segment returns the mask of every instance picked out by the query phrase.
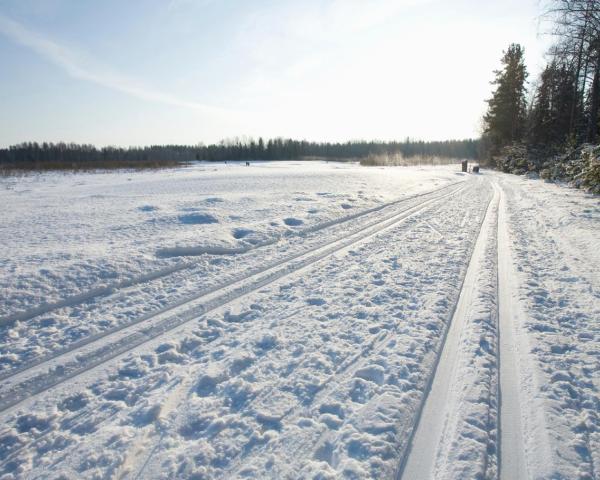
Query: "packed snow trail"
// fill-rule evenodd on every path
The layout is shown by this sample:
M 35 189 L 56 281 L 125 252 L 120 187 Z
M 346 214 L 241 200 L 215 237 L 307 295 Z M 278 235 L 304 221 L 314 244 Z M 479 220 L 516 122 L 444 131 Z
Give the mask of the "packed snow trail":
M 529 460 L 534 464 L 534 457 L 542 458 L 542 462 L 548 462 L 550 454 L 546 439 L 533 437 L 527 441 L 524 422 L 528 418 L 542 424 L 543 420 L 540 415 L 540 410 L 533 396 L 537 386 L 530 383 L 534 381 L 530 366 L 529 373 L 524 372 L 530 348 L 526 343 L 526 338 L 521 331 L 523 320 L 523 314 L 518 303 L 514 281 L 516 276 L 512 269 L 512 257 L 508 235 L 508 226 L 506 222 L 505 203 L 503 198 L 499 210 L 498 257 L 499 339 L 500 388 L 500 462 L 500 479 L 505 480 L 517 478 L 545 478 L 544 471 L 530 471 L 527 456 L 533 457 Z M 549 465 L 545 464 L 546 476 Z M 526 387 L 530 395 L 526 397 Z
M 576 386 L 569 390 L 566 399 L 584 420 L 578 427 L 576 420 L 570 425 L 571 432 L 550 428 L 548 420 L 554 416 L 548 405 L 550 399 L 543 387 L 543 372 L 549 368 L 539 361 L 540 353 L 546 351 L 562 353 L 564 347 L 555 344 L 532 346 L 532 332 L 547 330 L 538 323 L 532 323 L 527 311 L 531 293 L 521 294 L 524 284 L 520 278 L 513 254 L 516 233 L 508 221 L 506 188 L 511 194 L 513 177 L 502 176 L 492 181 L 496 199 L 490 213 L 493 218 L 484 224 L 480 248 L 475 251 L 462 294 L 442 352 L 429 393 L 410 447 L 399 468 L 399 476 L 406 479 L 419 478 L 443 479 L 466 478 L 536 479 L 541 478 L 596 478 L 597 462 L 594 456 L 599 444 L 596 429 L 599 400 L 597 389 L 584 401 L 577 400 Z M 584 377 L 574 384 L 593 386 L 585 377 L 592 371 L 581 370 L 570 375 Z M 564 381 L 567 376 L 554 370 L 550 381 Z M 592 322 L 579 328 L 598 329 L 597 323 Z M 522 212 L 514 209 L 512 222 L 521 217 Z M 556 461 L 557 452 L 572 461 Z M 534 293 L 537 305 L 546 299 Z M 532 279 L 524 285 L 537 287 L 538 283 Z M 572 448 L 579 452 L 579 460 L 575 460 Z M 599 298 L 593 287 L 588 292 Z
M 600 353 L 597 348 L 600 341 L 600 201 L 577 191 L 519 177 L 488 172 L 470 176 L 451 169 L 367 168 L 357 166 L 298 162 L 266 164 L 255 168 L 208 166 L 154 173 L 33 177 L 0 192 L 0 200 L 14 206 L 0 230 L 1 239 L 15 255 L 2 259 L 0 281 L 6 289 L 1 316 L 16 314 L 123 281 L 132 283 L 101 296 L 0 326 L 0 392 L 5 410 L 0 413 L 0 478 L 371 478 L 596 479 L 600 470 Z M 166 248 L 183 254 L 209 250 L 245 249 L 242 255 L 202 255 L 189 259 L 190 268 L 178 269 L 181 259 L 155 255 Z M 175 267 L 173 272 L 144 281 L 144 273 Z M 71 208 L 75 223 L 62 214 Z
M 369 401 L 368 389 L 392 390 L 385 394 L 391 396 L 400 393 L 395 383 L 388 385 L 382 380 L 388 375 L 392 375 L 400 360 L 407 354 L 399 345 L 398 331 L 391 325 L 383 331 L 374 331 L 373 340 L 356 347 L 356 353 L 349 356 L 329 375 L 303 395 L 300 402 L 294 406 L 293 395 L 283 393 L 279 388 L 265 390 L 236 409 L 243 418 L 257 417 L 259 422 L 269 435 L 280 433 L 278 441 L 270 445 L 250 440 L 249 445 L 240 452 L 233 463 L 228 459 L 228 468 L 217 475 L 234 478 L 251 474 L 263 478 L 293 478 L 304 475 L 307 468 L 313 467 L 327 458 L 330 468 L 340 469 L 349 459 L 336 458 L 336 450 L 344 451 L 346 441 L 337 438 L 336 432 L 351 429 L 358 418 L 362 418 L 365 412 L 371 410 L 375 413 L 379 408 L 377 404 Z M 439 222 L 444 217 L 456 219 L 455 215 L 462 215 L 459 205 L 467 206 L 476 190 L 470 189 L 461 195 L 460 201 L 453 201 L 435 213 L 436 225 L 450 236 L 458 235 L 449 231 L 455 224 L 451 221 Z M 142 477 L 160 469 L 161 458 L 168 458 L 168 445 L 173 442 L 170 435 L 165 439 L 162 435 L 158 446 L 147 449 L 152 453 L 149 463 L 143 462 Z M 308 368 L 295 368 L 294 373 L 286 383 L 300 380 L 312 370 L 314 376 L 316 372 L 313 358 L 320 347 L 317 344 L 299 358 Z M 416 283 L 409 290 L 414 293 L 406 298 L 415 301 L 421 301 L 429 295 L 448 295 L 448 290 L 433 291 L 434 286 Z M 444 262 L 456 260 L 469 245 L 464 245 L 451 255 L 438 248 L 434 259 L 430 258 L 421 268 L 430 268 L 437 259 L 445 258 Z M 177 409 L 182 413 L 173 421 L 184 429 L 186 425 L 198 423 L 198 419 L 190 418 L 190 408 L 195 402 L 190 399 L 187 407 Z M 415 311 L 415 325 L 421 324 L 428 336 L 435 333 L 430 315 L 423 318 Z M 369 451 L 369 445 L 372 441 L 374 446 L 390 432 L 386 426 L 379 432 L 372 430 L 373 440 L 363 439 L 365 454 Z M 207 438 L 215 446 L 227 441 L 227 436 L 221 440 L 220 428 L 216 433 L 211 433 L 209 428 L 204 434 L 202 430 L 197 434 L 202 438 Z M 374 457 L 371 476 L 392 470 L 393 465 L 378 466 Z M 337 398 L 342 395 L 350 395 L 357 407 L 356 411 Z M 423 232 L 431 232 L 429 217 L 419 229 L 419 238 L 423 238 Z M 415 245 L 419 258 L 426 258 L 432 251 Z M 293 427 L 299 422 L 304 423 L 314 415 L 314 423 L 299 430 Z M 266 470 L 260 463 L 266 458 L 275 458 L 275 463 Z M 389 254 L 389 245 L 379 243 L 378 249 Z M 404 242 L 402 236 L 394 235 L 400 245 L 414 242 Z M 293 348 L 288 358 L 299 360 Z M 202 398 L 213 401 L 212 395 L 201 394 Z M 275 370 L 273 382 L 282 376 Z M 440 238 L 436 234 L 433 246 L 439 244 Z M 216 369 L 222 372 L 232 368 L 224 366 Z M 478 206 L 472 215 L 480 215 Z M 383 278 L 375 283 L 387 284 Z M 461 262 L 457 262 L 454 268 L 461 268 Z M 390 405 L 390 414 L 397 409 Z M 331 337 L 330 348 L 336 344 Z M 249 428 L 247 435 L 253 432 L 255 428 Z M 367 252 L 373 248 L 366 244 Z M 363 394 L 359 393 L 362 388 L 367 389 Z M 287 334 L 291 324 L 287 322 Z M 277 364 L 287 365 L 284 360 Z M 457 287 L 450 283 L 449 289 Z M 370 461 L 367 454 L 364 461 Z M 408 295 L 408 285 L 404 289 Z M 335 335 L 344 334 L 343 330 Z
M 28 310 L 14 313 L 0 318 L 0 326 L 18 321 L 28 320 L 37 316 L 65 307 L 72 307 L 87 302 L 97 297 L 108 296 L 118 291 L 133 286 L 145 283 L 193 267 L 195 262 L 187 261 L 178 263 L 172 266 L 148 272 L 138 276 L 80 293 L 72 297 L 65 298 L 53 303 L 40 305 Z M 313 233 L 349 222 L 392 207 L 416 198 L 433 193 L 428 191 L 389 202 L 355 213 L 307 227 L 294 232 L 285 232 L 288 237 L 294 235 L 304 238 Z M 277 237 L 259 243 L 255 243 L 248 247 L 233 248 L 217 247 L 196 248 L 192 247 L 184 248 L 159 248 L 158 255 L 169 257 L 196 255 L 196 253 L 185 253 L 197 251 L 202 253 L 227 254 L 235 254 L 246 253 L 252 250 L 277 243 L 281 238 Z M 452 184 L 438 189 L 443 190 L 454 185 Z M 223 287 L 220 285 L 212 290 Z
M 500 362 L 506 374 L 503 382 L 501 411 L 507 411 L 506 393 L 514 400 L 518 394 L 519 407 L 508 405 L 509 411 L 518 416 L 520 427 L 501 427 L 506 436 L 500 451 L 503 462 L 500 473 L 506 478 L 502 468 L 513 469 L 512 460 L 504 450 L 512 451 L 511 439 L 517 428 L 521 429 L 523 462 L 526 466 L 528 478 L 598 478 L 600 469 L 600 353 L 597 348 L 600 337 L 600 244 L 600 203 L 598 197 L 586 196 L 574 190 L 501 174 L 498 179 L 503 192 L 501 213 L 500 270 L 501 287 L 507 292 L 500 299 L 501 309 L 508 306 L 503 322 L 512 329 L 501 330 L 501 342 L 505 348 L 510 340 L 502 341 L 502 332 L 513 336 L 513 346 L 501 351 Z M 512 361 L 512 371 L 504 367 Z
M 486 385 L 490 390 L 480 397 L 482 402 L 476 408 L 492 413 L 485 416 L 490 421 L 479 424 L 485 434 L 482 439 L 472 438 L 474 444 L 479 439 L 479 451 L 473 446 L 473 456 L 483 461 L 471 463 L 465 472 L 458 457 L 452 455 L 452 443 L 456 441 L 456 433 L 460 431 L 459 424 L 467 419 L 473 406 L 468 404 L 465 393 L 474 384 L 481 383 L 481 379 L 487 372 L 482 368 L 474 377 L 468 368 L 488 349 L 495 350 L 494 336 L 483 336 L 480 326 L 486 320 L 493 325 L 496 315 L 495 289 L 485 277 L 486 272 L 493 272 L 498 209 L 499 193 L 494 187 L 494 196 L 490 199 L 463 283 L 458 301 L 449 326 L 442 340 L 443 347 L 435 366 L 431 385 L 426 390 L 426 401 L 422 409 L 417 415 L 417 426 L 406 454 L 399 468 L 397 477 L 403 479 L 492 478 L 495 462 L 485 458 L 494 450 L 496 425 L 493 418 L 495 401 L 492 388 L 495 381 Z M 480 347 L 482 351 L 471 353 L 471 342 L 476 342 L 474 347 Z M 486 263 L 487 257 L 492 257 L 492 266 Z

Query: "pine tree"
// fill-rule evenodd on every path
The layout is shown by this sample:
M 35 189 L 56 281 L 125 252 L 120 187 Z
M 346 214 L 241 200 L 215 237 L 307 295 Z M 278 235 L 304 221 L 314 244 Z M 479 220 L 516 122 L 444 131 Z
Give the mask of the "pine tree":
M 488 110 L 484 117 L 485 131 L 491 141 L 493 153 L 506 145 L 522 140 L 525 131 L 526 109 L 526 90 L 525 83 L 528 76 L 524 62 L 524 49 L 518 44 L 511 44 L 503 54 L 502 62 L 503 68 L 494 72 L 496 77 L 492 84 L 497 86 L 491 99 L 487 100 Z

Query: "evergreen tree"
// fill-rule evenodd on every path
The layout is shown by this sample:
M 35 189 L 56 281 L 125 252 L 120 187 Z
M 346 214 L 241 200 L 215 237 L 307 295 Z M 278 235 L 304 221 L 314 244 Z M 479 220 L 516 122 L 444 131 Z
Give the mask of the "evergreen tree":
M 525 129 L 526 111 L 526 89 L 525 85 L 527 73 L 524 61 L 524 49 L 518 44 L 511 44 L 508 49 L 503 55 L 502 61 L 503 69 L 494 72 L 496 77 L 492 84 L 497 86 L 491 99 L 487 100 L 488 110 L 484 117 L 485 131 L 491 141 L 493 153 L 506 145 L 520 141 L 523 137 Z
M 556 61 L 552 61 L 543 71 L 540 78 L 540 85 L 536 92 L 530 114 L 528 140 L 535 145 L 558 145 L 564 143 L 570 134 L 571 126 L 570 118 L 572 112 L 577 109 L 577 100 L 574 93 L 574 86 L 576 82 L 576 74 L 572 69 L 564 65 L 558 65 Z

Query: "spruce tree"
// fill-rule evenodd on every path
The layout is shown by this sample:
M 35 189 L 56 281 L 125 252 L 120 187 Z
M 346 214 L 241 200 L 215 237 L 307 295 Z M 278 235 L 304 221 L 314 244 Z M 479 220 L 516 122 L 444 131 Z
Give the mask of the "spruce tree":
M 491 141 L 492 147 L 494 153 L 504 146 L 522 140 L 525 131 L 526 109 L 526 83 L 527 73 L 524 61 L 524 49 L 518 44 L 511 44 L 507 51 L 503 52 L 502 64 L 503 68 L 494 72 L 496 77 L 491 83 L 497 87 L 492 96 L 488 101 L 488 110 L 484 118 L 485 132 Z
M 553 60 L 541 74 L 539 87 L 535 95 L 530 115 L 528 136 L 529 142 L 535 145 L 559 145 L 565 142 L 569 135 L 571 127 L 570 122 L 570 113 L 577 110 L 577 100 L 574 96 L 574 85 L 576 81 L 575 72 L 567 66 L 558 64 Z

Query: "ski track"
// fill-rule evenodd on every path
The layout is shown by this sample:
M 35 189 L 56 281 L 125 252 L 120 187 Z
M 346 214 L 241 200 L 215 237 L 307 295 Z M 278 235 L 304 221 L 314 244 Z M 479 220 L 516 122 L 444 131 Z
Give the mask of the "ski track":
M 131 465 L 139 465 L 139 459 L 143 459 L 145 455 L 138 456 L 137 454 L 129 455 L 130 461 L 124 460 L 125 470 L 129 470 L 133 468 L 134 471 L 137 467 L 131 467 Z M 341 367 L 338 373 L 348 370 L 350 372 L 355 370 L 347 368 L 354 363 L 353 362 L 361 357 L 361 353 L 355 356 L 348 359 L 348 365 L 339 366 Z M 147 439 L 145 435 L 141 435 L 134 443 L 134 446 L 127 451 L 136 451 L 135 445 L 144 445 Z M 267 396 L 263 394 L 258 400 L 259 402 Z M 467 197 L 466 192 L 462 194 L 463 199 Z M 153 451 L 153 447 L 150 447 L 149 452 Z M 98 423 L 93 427 L 98 429 Z M 363 352 L 363 355 L 367 353 L 368 349 Z M 149 470 L 152 472 L 155 470 L 153 468 Z M 437 239 L 438 237 L 436 234 L 435 237 L 431 237 Z M 142 465 L 144 466 L 144 461 L 142 461 Z M 139 468 L 143 470 L 143 466 Z M 214 348 L 218 348 L 216 345 Z M 329 382 L 325 382 L 326 385 Z M 431 223 L 431 220 L 428 221 Z M 310 362 L 310 359 L 307 361 Z
M 452 194 L 462 186 L 458 186 L 449 193 L 445 193 L 426 200 L 399 212 L 395 212 L 364 226 L 351 233 L 344 239 L 329 240 L 306 252 L 302 252 L 268 266 L 241 279 L 183 302 L 175 308 L 186 307 L 192 302 L 214 293 L 218 295 L 197 306 L 192 306 L 153 323 L 149 326 L 134 330 L 128 334 L 129 325 L 110 334 L 101 336 L 65 352 L 44 362 L 23 370 L 3 380 L 0 396 L 0 412 L 19 404 L 23 400 L 38 394 L 105 363 L 161 335 L 205 314 L 210 311 L 292 273 L 304 268 L 339 250 L 378 233 L 432 203 Z M 44 363 L 49 365 L 47 372 L 19 381 L 21 377 L 35 367 L 42 367 Z M 100 340 L 104 341 L 96 350 L 82 351 Z M 72 355 L 75 360 L 59 363 L 59 358 Z M 158 315 L 152 315 L 147 318 L 143 318 L 139 321 L 155 320 Z M 113 333 L 121 334 L 122 331 L 127 334 L 111 340 Z M 291 265 L 295 261 L 299 265 Z M 223 294 L 223 290 L 230 290 Z M 249 285 L 244 284 L 249 281 Z
M 248 478 L 275 479 L 392 478 L 410 480 L 473 478 L 485 480 L 598 478 L 600 445 L 599 342 L 600 295 L 598 255 L 600 244 L 593 231 L 600 223 L 600 203 L 575 191 L 513 176 L 486 173 L 307 226 L 291 215 L 283 220 L 291 228 L 279 236 L 244 246 L 238 261 L 220 263 L 225 280 L 205 282 L 202 289 L 193 288 L 193 277 L 206 271 L 202 256 L 1 318 L 1 323 L 22 322 L 58 309 L 80 313 L 75 306 L 90 303 L 90 312 L 106 312 L 133 292 L 131 302 L 144 301 L 136 287 L 170 278 L 169 285 L 186 280 L 171 301 L 152 303 L 151 310 L 45 352 L 0 373 L 0 478 Z M 206 253 L 205 247 L 174 248 L 173 255 Z M 241 239 L 253 230 L 238 229 Z M 299 191 L 297 202 L 311 198 Z M 100 297 L 102 309 L 92 306 Z
M 40 305 L 27 310 L 0 317 L 0 325 L 4 325 L 33 318 L 64 307 L 73 307 L 99 297 L 111 295 L 120 290 L 152 281 L 192 267 L 198 262 L 186 261 L 168 267 L 145 273 L 145 274 L 97 288 L 54 302 Z M 419 197 L 428 195 L 456 185 L 463 182 L 457 182 L 436 190 L 412 195 L 349 215 L 344 216 L 293 232 L 288 232 L 287 237 L 292 236 L 304 237 L 310 234 L 324 230 L 397 205 Z M 280 237 L 256 244 L 252 247 L 237 249 L 229 249 L 234 254 L 247 253 L 258 248 L 269 246 L 279 241 L 284 237 Z M 181 255 L 173 255 L 168 256 L 183 256 L 196 255 L 196 253 L 186 253 L 184 249 L 180 249 Z M 177 248 L 163 250 L 176 251 Z M 209 249 L 200 253 L 210 253 Z M 223 254 L 214 249 L 215 254 Z M 222 288 L 221 285 L 215 288 Z M 223 249 L 224 253 L 228 249 Z
M 409 479 L 458 478 L 490 477 L 486 463 L 489 449 L 489 431 L 494 427 L 489 422 L 480 424 L 481 429 L 488 432 L 482 440 L 472 436 L 473 441 L 479 440 L 484 452 L 478 452 L 476 448 L 474 454 L 485 461 L 469 465 L 473 467 L 484 466 L 483 471 L 460 472 L 459 456 L 452 452 L 452 442 L 456 440 L 457 422 L 467 422 L 474 408 L 465 397 L 465 392 L 480 380 L 468 371 L 470 363 L 483 353 L 468 351 L 469 343 L 480 338 L 465 330 L 478 328 L 477 313 L 481 317 L 481 298 L 486 285 L 481 270 L 490 267 L 485 264 L 486 256 L 493 254 L 499 195 L 494 187 L 494 195 L 489 201 L 469 263 L 451 321 L 441 342 L 440 353 L 435 364 L 431 381 L 425 390 L 423 407 L 417 412 L 414 433 L 395 478 Z M 483 318 L 495 318 L 495 304 L 486 299 L 491 308 L 491 312 L 484 312 Z M 493 406 L 489 396 L 479 408 L 490 410 Z M 491 394 L 492 384 L 487 384 Z
M 222 282 L 201 291 L 143 315 L 129 322 L 123 323 L 114 327 L 83 338 L 51 353 L 4 372 L 0 372 L 0 382 L 4 380 L 43 364 L 110 335 L 133 326 L 190 303 L 195 300 L 227 288 L 236 283 L 275 267 L 285 264 L 307 253 L 307 248 L 303 247 L 300 251 L 271 262 L 264 266 L 252 269 L 240 276 L 236 276 L 226 282 Z M 168 275 L 193 266 L 195 262 L 186 262 L 186 263 L 144 275 L 140 277 L 79 295 L 77 301 L 67 299 L 56 304 L 50 308 L 41 307 L 31 310 L 37 312 L 33 316 L 48 312 L 56 308 L 78 305 L 79 299 L 87 300 L 101 294 L 111 292 L 117 289 L 153 280 L 162 276 Z M 293 235 L 303 237 L 347 222 L 403 204 L 422 197 L 437 194 L 451 187 L 459 187 L 461 181 L 438 189 L 414 195 L 350 215 L 308 228 Z M 325 244 L 317 239 L 317 244 L 308 246 L 314 250 L 322 247 Z
M 507 480 L 517 478 L 531 478 L 527 465 L 522 406 L 526 406 L 520 387 L 521 372 L 519 358 L 519 354 L 521 350 L 517 333 L 518 323 L 522 321 L 522 317 L 514 300 L 514 289 L 511 285 L 511 279 L 516 277 L 511 272 L 512 257 L 510 251 L 505 212 L 505 204 L 502 200 L 499 213 L 498 254 L 498 286 L 499 308 L 499 351 L 500 377 L 500 464 L 500 480 Z M 536 448 L 543 449 L 544 443 L 539 442 Z
M 374 337 L 372 341 L 365 345 L 356 353 L 340 364 L 332 374 L 320 384 L 320 386 L 313 393 L 311 404 L 318 404 L 320 399 L 330 397 L 334 391 L 339 390 L 345 381 L 352 378 L 359 369 L 374 356 L 378 354 L 390 341 L 392 336 L 396 336 L 396 332 L 392 329 L 385 332 L 378 336 Z M 246 467 L 250 455 L 253 457 L 264 456 L 267 445 L 259 446 L 242 451 L 234 458 L 229 460 L 230 465 L 224 475 L 229 478 L 237 477 Z M 307 406 L 297 402 L 296 406 L 290 405 L 280 414 L 276 416 L 276 423 L 282 423 L 293 424 L 307 414 Z M 317 438 L 310 437 L 300 446 L 296 443 L 295 448 L 319 450 L 319 446 L 327 442 L 332 433 L 326 431 Z M 252 410 L 253 405 L 259 404 L 275 393 L 274 387 L 263 392 L 246 406 L 246 410 Z M 148 463 L 146 458 L 141 469 L 132 478 L 142 478 Z M 153 456 L 159 447 L 155 446 L 150 449 L 149 457 Z M 207 438 L 208 442 L 219 434 L 218 430 L 214 435 Z M 180 411 L 185 412 L 186 408 L 179 408 Z M 425 220 L 424 225 L 431 228 Z
M 500 176 L 504 207 L 501 211 L 504 239 L 498 245 L 503 251 L 505 275 L 505 304 L 508 308 L 506 318 L 512 318 L 511 327 L 503 331 L 513 336 L 514 344 L 504 357 L 513 362 L 512 382 L 507 378 L 512 389 L 507 392 L 514 402 L 518 393 L 523 460 L 528 478 L 572 478 L 597 479 L 600 445 L 599 435 L 600 387 L 597 374 L 600 360 L 597 349 L 592 346 L 593 339 L 599 340 L 600 296 L 597 258 L 600 242 L 594 240 L 594 229 L 583 229 L 581 219 L 594 222 L 587 214 L 599 203 L 593 198 L 586 199 L 571 190 L 536 182 L 524 188 L 519 184 L 526 183 L 516 177 Z M 507 468 L 512 468 L 510 456 L 502 454 L 502 458 L 508 461 Z M 504 448 L 511 448 L 509 431 Z M 555 208 L 544 208 L 546 202 L 554 202 Z
M 245 255 L 203 255 L 190 262 L 189 268 L 121 289 L 110 295 L 55 309 L 27 320 L 0 325 L 0 335 L 8 341 L 0 343 L 0 371 L 5 372 L 54 353 L 75 342 L 161 309 L 198 291 L 199 284 L 206 288 L 214 287 L 250 268 L 266 264 L 320 240 L 324 235 L 342 235 L 349 223 L 348 219 L 393 202 L 405 199 L 466 178 L 446 168 L 431 172 L 424 168 L 385 172 L 377 169 L 366 170 L 354 164 L 328 164 L 317 162 L 285 162 L 280 165 L 263 164 L 249 171 L 241 167 L 197 166 L 173 171 L 140 173 L 129 177 L 123 171 L 104 175 L 86 174 L 75 175 L 45 174 L 19 179 L 31 189 L 21 191 L 22 186 L 0 191 L 3 201 L 12 206 L 4 216 L 0 231 L 8 256 L 2 259 L 1 283 L 3 290 L 0 317 L 29 310 L 32 305 L 47 305 L 100 288 L 115 289 L 115 282 L 130 281 L 181 263 L 178 258 L 165 258 L 155 255 L 162 248 L 252 248 Z M 220 223 L 210 225 L 186 224 L 181 218 L 208 213 Z M 299 221 L 300 225 L 290 227 L 283 221 L 291 218 Z

